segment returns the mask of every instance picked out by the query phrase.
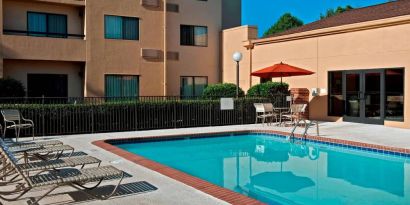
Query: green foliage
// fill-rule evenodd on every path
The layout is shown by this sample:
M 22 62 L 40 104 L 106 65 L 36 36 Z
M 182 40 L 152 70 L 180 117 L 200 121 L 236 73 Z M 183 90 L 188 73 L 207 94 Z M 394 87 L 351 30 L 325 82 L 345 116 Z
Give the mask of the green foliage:
M 348 5 L 344 7 L 342 7 L 340 6 L 335 9 L 328 9 L 326 12 L 326 14 L 322 14 L 320 15 L 320 19 L 324 19 L 329 17 L 334 16 L 341 13 L 354 9 L 352 6 Z
M 287 94 L 289 89 L 289 85 L 287 83 L 273 82 L 268 82 L 260 84 L 254 86 L 249 89 L 247 95 L 251 97 L 257 97 L 255 96 L 263 97 L 267 97 L 279 94 Z
M 280 17 L 277 22 L 273 25 L 265 32 L 263 36 L 265 37 L 288 30 L 294 28 L 304 25 L 303 21 L 296 17 L 291 15 L 290 13 L 286 13 Z
M 5 79 L 0 79 L 0 97 L 24 97 L 25 95 L 25 89 L 22 83 L 21 82 L 14 79 L 8 78 L 3 78 Z
M 236 97 L 236 90 L 237 86 L 235 84 L 229 83 L 226 83 L 222 84 L 218 84 L 208 85 L 205 89 L 203 93 L 202 97 L 208 99 L 215 99 L 221 97 Z M 244 92 L 240 87 L 239 89 L 239 97 L 240 97 L 244 96 Z

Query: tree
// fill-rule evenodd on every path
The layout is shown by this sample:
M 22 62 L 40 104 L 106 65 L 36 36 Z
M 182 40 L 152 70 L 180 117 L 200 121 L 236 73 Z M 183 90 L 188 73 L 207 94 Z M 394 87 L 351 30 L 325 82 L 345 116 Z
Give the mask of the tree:
M 0 93 L 0 97 L 24 97 L 25 95 L 25 89 L 22 83 L 21 82 L 14 79 L 8 78 L 0 78 L 0 88 L 1 92 Z
M 321 14 L 320 17 L 320 19 L 324 19 L 329 17 L 334 16 L 341 13 L 354 9 L 352 6 L 348 5 L 344 7 L 342 7 L 340 6 L 335 9 L 329 9 L 327 10 L 325 15 Z
M 290 13 L 286 13 L 280 17 L 277 22 L 273 25 L 265 32 L 263 36 L 265 37 L 288 30 L 294 28 L 301 26 L 304 24 L 300 19 L 294 16 L 293 17 Z

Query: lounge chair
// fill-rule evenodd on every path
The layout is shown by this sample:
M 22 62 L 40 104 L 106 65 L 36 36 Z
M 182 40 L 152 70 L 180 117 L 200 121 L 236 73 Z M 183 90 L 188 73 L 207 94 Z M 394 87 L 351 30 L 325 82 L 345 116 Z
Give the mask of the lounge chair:
M 59 145 L 63 145 L 63 142 L 62 142 L 58 140 L 51 140 L 47 141 L 39 141 L 21 142 L 13 142 L 9 143 L 5 142 L 9 148 L 19 148 L 24 149 L 42 147 L 46 147 Z
M 0 146 L 0 149 L 3 154 L 5 159 L 5 163 L 9 164 L 9 170 L 16 172 L 17 177 L 21 179 L 12 190 L 8 190 L 2 189 L 0 192 L 0 198 L 6 201 L 16 201 L 31 190 L 35 188 L 44 188 L 49 187 L 50 189 L 43 195 L 36 199 L 30 204 L 37 204 L 37 203 L 56 189 L 63 186 L 69 186 L 77 189 L 80 191 L 85 191 L 82 189 L 95 189 L 102 183 L 104 179 L 113 178 L 121 178 L 110 194 L 102 196 L 101 197 L 87 192 L 83 192 L 98 199 L 104 200 L 109 198 L 116 193 L 117 190 L 124 177 L 124 172 L 112 166 L 107 166 L 82 169 L 81 170 L 73 168 L 43 170 L 38 174 L 31 176 L 27 176 L 18 164 L 16 159 L 12 153 Z M 87 188 L 85 185 L 94 182 L 98 184 Z
M 4 120 L 3 137 L 4 138 L 5 138 L 6 130 L 9 129 L 14 129 L 16 137 L 16 141 L 18 141 L 20 134 L 21 129 L 32 129 L 32 133 L 33 139 L 34 141 L 34 123 L 32 120 L 26 119 L 22 116 L 18 110 L 8 109 L 10 110 L 1 110 L 1 114 L 2 114 Z
M 64 153 L 65 152 L 70 152 L 69 156 L 71 156 L 74 152 L 74 148 L 68 145 L 55 145 L 57 146 L 43 147 L 28 148 L 12 147 L 7 150 L 11 152 L 15 155 L 18 156 L 22 156 L 26 161 L 31 157 L 33 157 L 38 160 L 42 160 L 57 159 L 61 157 Z
M 81 170 L 86 165 L 94 164 L 98 164 L 99 167 L 102 161 L 98 159 L 90 156 L 79 156 L 81 157 L 76 157 L 57 159 L 53 159 L 45 161 L 41 160 L 42 161 L 36 161 L 27 163 L 27 162 L 22 164 L 18 164 L 19 168 L 24 171 L 28 174 L 31 172 L 36 171 L 40 171 L 46 169 L 54 169 L 66 167 L 72 167 L 81 166 Z M 0 173 L 3 172 L 3 173 L 0 177 L 0 179 L 3 179 L 11 174 L 7 171 L 8 167 L 4 165 L 4 167 L 0 169 Z M 0 146 L 4 149 L 2 150 L 7 150 L 9 149 L 7 145 L 1 140 L 0 141 Z M 1 159 L 5 159 L 2 156 L 6 153 L 0 153 Z M 0 185 L 5 183 L 9 183 L 7 182 L 2 182 L 4 183 L 0 183 Z M 14 180 L 14 178 L 10 180 L 9 181 L 9 182 Z

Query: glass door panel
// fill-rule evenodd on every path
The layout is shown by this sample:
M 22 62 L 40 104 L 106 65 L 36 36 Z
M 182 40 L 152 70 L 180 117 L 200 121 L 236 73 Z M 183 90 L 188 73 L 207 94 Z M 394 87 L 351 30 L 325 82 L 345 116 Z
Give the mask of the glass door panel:
M 361 109 L 360 110 L 361 88 L 361 80 L 360 73 L 347 73 L 345 77 L 346 95 L 346 116 L 351 117 L 360 117 L 360 113 Z
M 365 116 L 366 118 L 375 119 L 381 119 L 381 112 L 382 114 L 381 107 L 381 80 L 382 76 L 381 72 L 368 72 L 364 74 L 365 86 L 364 94 L 365 106 Z

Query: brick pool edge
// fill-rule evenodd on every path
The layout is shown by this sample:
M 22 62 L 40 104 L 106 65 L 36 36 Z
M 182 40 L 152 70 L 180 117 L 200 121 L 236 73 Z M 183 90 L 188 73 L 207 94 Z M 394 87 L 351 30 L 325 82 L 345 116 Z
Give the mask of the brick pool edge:
M 198 137 L 228 134 L 244 134 L 249 133 L 272 134 L 287 136 L 290 134 L 289 133 L 276 131 L 262 130 L 245 130 L 241 131 L 228 131 L 224 132 L 202 133 L 175 135 L 164 135 L 143 137 L 111 139 L 95 141 L 92 144 L 134 163 L 157 172 L 161 174 L 183 183 L 207 194 L 231 204 L 240 205 L 254 205 L 265 204 L 257 200 L 235 192 L 190 175 L 183 172 L 161 164 L 148 159 L 133 153 L 128 152 L 109 143 L 112 142 L 121 143 L 134 142 L 148 140 L 174 139 L 188 137 Z M 307 140 L 315 141 L 332 145 L 345 146 L 349 147 L 367 149 L 371 151 L 376 151 L 388 154 L 394 153 L 396 154 L 410 156 L 410 149 L 392 147 L 359 142 L 337 139 L 315 136 L 306 136 Z M 295 134 L 295 138 L 302 139 L 303 135 Z

